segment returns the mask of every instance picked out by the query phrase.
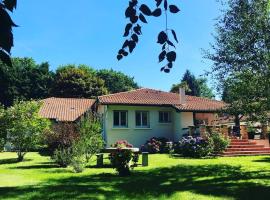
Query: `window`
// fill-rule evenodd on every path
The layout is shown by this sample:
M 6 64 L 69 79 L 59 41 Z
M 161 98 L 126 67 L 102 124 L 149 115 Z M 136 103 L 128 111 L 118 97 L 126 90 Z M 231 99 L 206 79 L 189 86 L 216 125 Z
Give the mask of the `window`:
M 171 123 L 171 113 L 169 112 L 164 111 L 160 111 L 159 114 L 159 123 Z
M 129 112 L 125 111 L 114 111 L 113 126 L 116 127 L 128 127 L 128 122 L 127 124 L 128 119 L 127 114 Z
M 150 127 L 149 120 L 149 112 L 147 111 L 136 111 L 136 127 L 143 128 L 148 128 Z

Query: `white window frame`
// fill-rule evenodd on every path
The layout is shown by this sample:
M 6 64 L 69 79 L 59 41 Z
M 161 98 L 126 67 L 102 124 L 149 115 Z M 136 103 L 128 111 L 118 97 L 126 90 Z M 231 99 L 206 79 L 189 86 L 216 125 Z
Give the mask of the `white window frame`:
M 150 128 L 150 113 L 149 111 L 145 111 L 139 110 L 141 111 L 135 111 L 135 127 L 138 128 Z M 147 124 L 146 126 L 141 124 L 144 124 L 142 123 L 143 121 L 143 117 L 142 113 L 147 113 Z M 136 117 L 137 113 L 140 113 L 140 125 L 138 126 L 136 122 L 137 118 Z
M 126 110 L 114 110 L 113 113 L 113 127 L 116 128 L 128 128 L 128 111 Z M 125 112 L 126 114 L 126 124 L 125 125 L 121 125 L 121 113 L 122 113 Z M 117 125 L 114 124 L 115 112 L 118 112 L 119 114 L 118 118 L 119 116 L 119 124 Z
M 172 115 L 170 111 L 159 111 L 158 116 L 159 123 L 164 124 L 172 123 Z M 168 121 L 165 122 L 164 119 L 165 119 L 164 114 L 164 113 L 168 113 Z M 163 116 L 162 115 L 163 121 L 160 120 L 160 116 L 161 112 Z

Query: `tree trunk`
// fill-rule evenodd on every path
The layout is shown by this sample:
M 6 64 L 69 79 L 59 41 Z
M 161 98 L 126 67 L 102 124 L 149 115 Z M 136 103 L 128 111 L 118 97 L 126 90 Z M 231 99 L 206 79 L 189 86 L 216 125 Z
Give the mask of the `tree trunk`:
M 22 162 L 24 158 L 25 153 L 24 155 L 23 153 L 19 151 L 20 152 L 17 152 L 18 157 L 17 160 L 18 162 Z

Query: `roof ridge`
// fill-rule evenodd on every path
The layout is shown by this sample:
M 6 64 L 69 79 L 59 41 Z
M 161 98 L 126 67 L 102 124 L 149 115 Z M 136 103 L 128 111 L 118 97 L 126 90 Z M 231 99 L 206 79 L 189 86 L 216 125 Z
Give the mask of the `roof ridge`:
M 121 94 L 128 93 L 140 90 L 146 89 L 148 88 L 137 88 L 139 89 L 135 89 L 127 91 L 120 92 L 116 93 L 110 94 L 99 96 L 98 97 L 98 98 L 103 97 L 105 97 L 117 95 Z

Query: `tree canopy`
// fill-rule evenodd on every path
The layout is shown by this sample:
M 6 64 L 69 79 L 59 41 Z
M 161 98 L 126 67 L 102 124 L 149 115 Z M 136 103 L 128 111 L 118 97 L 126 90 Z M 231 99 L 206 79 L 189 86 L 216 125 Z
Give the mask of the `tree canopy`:
M 4 106 L 9 106 L 13 104 L 14 100 L 21 100 L 40 99 L 48 97 L 50 93 L 50 89 L 52 85 L 53 81 L 53 73 L 49 69 L 49 64 L 47 63 L 36 64 L 36 62 L 31 58 L 12 58 L 13 66 L 8 66 L 0 62 L 0 103 L 6 105 Z
M 100 79 L 104 80 L 105 84 L 105 86 L 108 90 L 109 93 L 115 93 L 127 91 L 134 89 L 138 89 L 139 87 L 137 83 L 135 82 L 133 77 L 128 76 L 123 73 L 118 71 L 114 71 L 113 69 L 108 70 L 108 69 L 97 70 L 96 74 Z
M 202 97 L 210 98 L 210 99 L 215 97 L 212 90 L 208 87 L 206 78 L 197 78 L 188 70 L 186 70 L 186 71 L 182 78 L 180 83 L 176 84 L 173 84 L 172 88 L 171 86 L 171 92 L 178 93 L 180 87 L 185 89 L 186 94 L 188 95 Z
M 55 96 L 60 97 L 85 98 L 94 98 L 98 96 L 103 95 L 108 93 L 103 80 L 95 76 L 94 71 L 84 65 L 74 66 L 76 65 L 65 65 L 67 66 L 63 66 L 59 67 L 56 71 L 55 78 L 55 80 L 52 94 Z
M 213 61 L 212 73 L 219 84 L 217 89 L 221 92 L 223 91 L 223 98 L 231 105 L 228 110 L 235 114 L 243 114 L 249 116 L 261 116 L 263 119 L 270 110 L 270 94 L 269 90 L 270 80 L 270 25 L 269 0 L 228 0 L 228 9 L 224 11 L 223 15 L 218 22 L 216 26 L 217 32 L 215 36 L 215 42 L 212 46 L 213 49 L 206 56 Z

